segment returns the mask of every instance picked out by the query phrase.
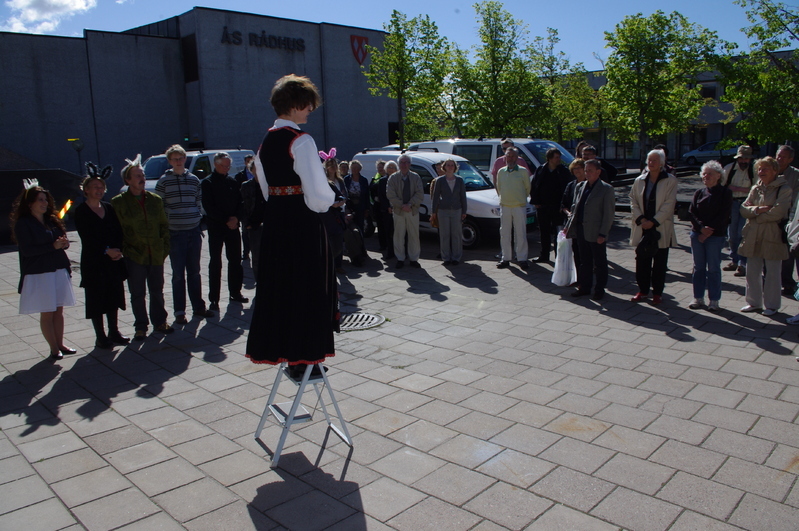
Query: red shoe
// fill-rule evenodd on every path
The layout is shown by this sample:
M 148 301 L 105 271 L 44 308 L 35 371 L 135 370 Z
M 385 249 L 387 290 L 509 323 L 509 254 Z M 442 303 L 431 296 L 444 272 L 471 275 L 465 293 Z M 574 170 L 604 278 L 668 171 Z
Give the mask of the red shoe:
M 631 298 L 632 303 L 633 302 L 641 302 L 646 300 L 648 295 L 641 292 L 638 292 L 635 296 Z
M 660 295 L 653 295 L 652 301 L 652 305 L 658 305 L 662 303 L 662 296 Z

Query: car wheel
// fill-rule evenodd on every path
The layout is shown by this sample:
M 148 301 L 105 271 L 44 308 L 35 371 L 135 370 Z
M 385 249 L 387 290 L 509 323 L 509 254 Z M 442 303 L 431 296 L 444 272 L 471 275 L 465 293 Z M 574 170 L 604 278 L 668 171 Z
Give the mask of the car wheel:
M 478 227 L 472 218 L 468 218 L 462 222 L 462 229 L 463 247 L 468 249 L 475 248 L 479 243 L 481 235 Z
M 695 157 L 691 156 L 686 161 L 687 164 L 693 166 L 693 165 L 697 165 L 697 160 Z

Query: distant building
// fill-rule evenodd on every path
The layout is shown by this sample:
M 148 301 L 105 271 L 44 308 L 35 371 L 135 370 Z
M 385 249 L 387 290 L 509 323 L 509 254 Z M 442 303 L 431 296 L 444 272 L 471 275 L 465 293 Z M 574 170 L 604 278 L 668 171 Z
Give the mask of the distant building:
M 360 66 L 368 61 L 363 44 L 381 46 L 385 34 L 381 31 L 323 23 L 315 23 L 199 7 L 177 16 L 120 33 L 85 30 L 82 38 L 48 36 L 0 32 L 0 64 L 4 65 L 0 85 L 0 153 L 8 151 L 42 166 L 80 172 L 78 160 L 123 167 L 125 157 L 163 153 L 167 146 L 178 142 L 188 148 L 257 148 L 275 116 L 269 102 L 270 88 L 279 77 L 289 73 L 309 76 L 321 90 L 324 104 L 303 128 L 312 134 L 321 150 L 336 147 L 341 157 L 348 158 L 360 149 L 392 143 L 398 120 L 396 103 L 388 98 L 371 96 Z M 78 138 L 84 146 L 78 155 L 69 139 Z M 109 190 L 114 192 L 122 183 L 109 183 Z

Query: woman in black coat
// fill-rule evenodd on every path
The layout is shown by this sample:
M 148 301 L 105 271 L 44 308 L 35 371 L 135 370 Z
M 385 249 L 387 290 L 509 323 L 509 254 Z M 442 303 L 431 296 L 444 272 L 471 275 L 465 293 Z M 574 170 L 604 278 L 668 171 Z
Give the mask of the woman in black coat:
M 126 308 L 124 291 L 125 267 L 121 252 L 122 244 L 122 229 L 112 206 L 102 200 L 106 190 L 105 180 L 98 174 L 97 169 L 90 167 L 89 174 L 83 182 L 82 188 L 87 200 L 77 207 L 74 216 L 76 227 L 82 242 L 81 263 L 81 287 L 85 288 L 86 318 L 92 320 L 96 335 L 96 347 L 105 349 L 112 348 L 114 344 L 126 344 L 131 340 L 127 337 L 122 336 L 118 329 L 118 310 Z M 103 322 L 104 315 L 108 324 L 108 335 L 106 335 Z

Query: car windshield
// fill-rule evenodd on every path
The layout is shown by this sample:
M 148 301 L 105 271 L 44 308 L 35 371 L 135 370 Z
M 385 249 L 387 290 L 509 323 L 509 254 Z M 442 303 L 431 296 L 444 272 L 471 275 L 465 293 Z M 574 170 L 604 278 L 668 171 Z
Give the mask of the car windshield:
M 159 179 L 167 170 L 171 168 L 165 156 L 161 155 L 157 155 L 148 158 L 143 165 L 146 179 L 150 180 L 155 179 Z M 187 157 L 185 164 L 188 169 L 190 165 L 192 157 Z
M 564 148 L 555 142 L 549 141 L 533 141 L 531 142 L 526 142 L 523 144 L 526 149 L 536 157 L 540 164 L 544 164 L 546 160 L 546 151 L 551 148 L 558 148 L 561 152 L 561 161 L 564 166 L 568 167 L 575 158 Z M 531 168 L 533 171 L 535 168 Z
M 480 171 L 468 161 L 458 161 L 458 174 L 464 181 L 465 189 L 468 191 L 482 190 L 489 189 L 493 187 L 484 177 Z

